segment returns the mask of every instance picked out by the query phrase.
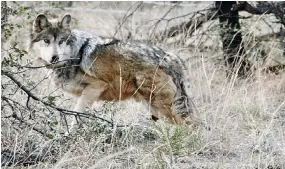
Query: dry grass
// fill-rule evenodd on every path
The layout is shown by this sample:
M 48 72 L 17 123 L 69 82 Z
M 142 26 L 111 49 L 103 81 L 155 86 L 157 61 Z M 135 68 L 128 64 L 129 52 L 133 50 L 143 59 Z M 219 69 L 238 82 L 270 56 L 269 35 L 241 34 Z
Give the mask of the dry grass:
M 12 166 L 7 168 L 114 168 L 186 168 L 248 168 L 269 169 L 285 168 L 285 76 L 284 71 L 277 75 L 256 70 L 251 77 L 240 79 L 234 76 L 227 80 L 221 59 L 221 45 L 215 42 L 219 40 L 218 36 L 202 36 L 198 31 L 193 37 L 183 42 L 196 44 L 190 47 L 174 40 L 169 40 L 170 44 L 162 43 L 156 43 L 161 47 L 179 55 L 185 62 L 188 69 L 185 69 L 188 92 L 196 105 L 198 111 L 197 115 L 203 123 L 198 127 L 191 129 L 181 126 L 171 125 L 161 121 L 155 123 L 149 120 L 149 112 L 139 103 L 132 101 L 122 102 L 118 104 L 110 103 L 98 103 L 94 105 L 98 115 L 105 118 L 114 120 L 115 123 L 126 125 L 126 127 L 112 127 L 106 123 L 99 121 L 92 121 L 75 133 L 71 133 L 68 137 L 63 137 L 62 133 L 66 130 L 63 116 L 58 113 L 37 105 L 39 109 L 35 113 L 34 125 L 43 128 L 48 128 L 53 137 L 47 138 L 35 132 L 32 128 L 10 118 L 4 117 L 11 114 L 11 110 L 4 108 L 2 100 L 1 125 L 1 150 L 8 149 L 15 153 L 30 153 L 49 152 L 54 156 L 47 156 L 44 162 L 29 166 Z M 112 36 L 118 26 L 117 21 L 123 17 L 127 8 L 125 3 L 93 3 L 81 2 L 83 6 L 101 10 L 79 11 L 74 7 L 65 9 L 77 19 L 77 27 L 95 32 L 100 35 L 107 36 Z M 138 14 L 134 13 L 133 19 L 123 24 L 121 31 L 116 37 L 125 38 L 130 30 L 134 38 L 147 37 L 148 33 L 146 27 L 151 25 L 144 24 L 151 20 L 144 10 L 149 10 L 159 18 L 170 8 L 165 4 L 152 9 L 152 5 L 148 3 L 144 9 L 140 9 Z M 61 92 L 52 87 L 49 80 L 44 80 L 34 91 L 39 97 L 43 98 L 50 95 L 55 96 L 55 104 L 61 106 L 69 108 L 73 103 L 73 98 L 64 97 Z M 17 76 L 25 85 L 43 79 L 43 73 L 36 71 L 29 71 L 25 78 Z M 29 13 L 33 18 L 38 13 L 46 10 L 52 13 L 56 11 L 61 15 L 67 12 L 41 2 L 39 8 Z M 13 34 L 11 42 L 15 41 L 24 42 L 22 35 L 28 33 L 28 27 L 23 27 L 20 32 Z M 27 97 L 19 91 L 11 97 L 25 105 Z M 192 6 L 186 3 L 187 7 L 180 7 L 169 15 L 176 17 Z M 22 24 L 27 22 L 26 12 L 20 17 L 16 17 L 13 21 Z M 2 95 L 14 91 L 13 86 L 7 86 L 6 90 L 2 89 Z M 5 54 L 4 48 L 10 45 L 2 43 L 2 60 Z M 18 112 L 27 120 L 29 115 L 24 112 Z M 7 79 L 2 76 L 1 84 L 7 84 Z M 26 57 L 20 63 L 26 62 Z M 201 8 L 207 5 L 201 4 Z M 214 27 L 211 23 L 208 27 Z M 19 47 L 24 48 L 25 44 Z M 264 31 L 268 30 L 264 26 Z M 217 35 L 217 31 L 212 32 Z

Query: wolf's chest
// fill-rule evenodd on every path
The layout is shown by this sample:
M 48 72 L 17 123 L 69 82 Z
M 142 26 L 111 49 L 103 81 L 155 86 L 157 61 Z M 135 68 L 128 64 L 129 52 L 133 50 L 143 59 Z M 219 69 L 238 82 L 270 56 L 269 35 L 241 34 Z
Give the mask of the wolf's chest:
M 54 72 L 52 78 L 56 86 L 66 92 L 76 95 L 80 95 L 85 87 L 86 87 L 86 83 L 84 82 L 82 77 L 82 73 L 77 70 L 73 69 L 61 69 L 63 70 L 58 70 Z

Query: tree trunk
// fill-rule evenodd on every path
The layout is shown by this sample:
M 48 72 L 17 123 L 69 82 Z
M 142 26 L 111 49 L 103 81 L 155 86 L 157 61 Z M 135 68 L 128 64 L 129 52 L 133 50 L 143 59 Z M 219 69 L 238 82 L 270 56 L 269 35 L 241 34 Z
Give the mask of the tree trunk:
M 242 35 L 240 31 L 240 26 L 239 21 L 238 10 L 234 10 L 234 5 L 238 4 L 234 1 L 216 1 L 215 5 L 218 11 L 219 20 L 220 24 L 220 34 L 222 39 L 223 47 L 225 62 L 226 65 L 229 69 L 227 73 L 229 75 L 237 71 L 239 76 L 244 76 L 245 74 L 248 70 L 248 66 L 245 58 L 246 58 L 242 39 Z
M 280 33 L 281 35 L 280 39 L 282 44 L 283 44 L 283 57 L 285 57 L 285 29 L 281 27 Z

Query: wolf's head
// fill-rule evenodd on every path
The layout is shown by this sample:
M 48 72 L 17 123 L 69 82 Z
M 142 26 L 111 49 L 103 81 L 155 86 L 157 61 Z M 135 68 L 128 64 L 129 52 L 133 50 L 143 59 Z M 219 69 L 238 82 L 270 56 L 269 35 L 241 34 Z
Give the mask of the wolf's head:
M 65 60 L 70 58 L 70 48 L 71 47 L 66 44 L 68 38 L 71 33 L 70 25 L 71 21 L 71 15 L 67 14 L 60 20 L 56 21 L 52 21 L 47 19 L 46 15 L 42 14 L 39 14 L 36 18 L 33 23 L 33 28 L 31 36 L 30 51 L 33 55 L 35 55 L 46 62 L 47 63 L 54 63 L 56 62 Z

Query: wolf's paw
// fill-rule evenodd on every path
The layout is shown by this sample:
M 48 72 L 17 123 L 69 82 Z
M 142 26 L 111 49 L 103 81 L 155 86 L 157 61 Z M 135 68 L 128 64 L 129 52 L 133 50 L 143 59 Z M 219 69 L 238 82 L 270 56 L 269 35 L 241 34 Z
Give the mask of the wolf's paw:
M 176 115 L 175 120 L 177 124 L 186 125 L 184 126 L 189 126 L 191 128 L 195 128 L 201 125 L 202 123 L 202 122 L 199 118 L 194 116 L 195 115 L 190 114 L 192 115 L 188 115 L 187 117 L 181 117 L 180 115 Z

